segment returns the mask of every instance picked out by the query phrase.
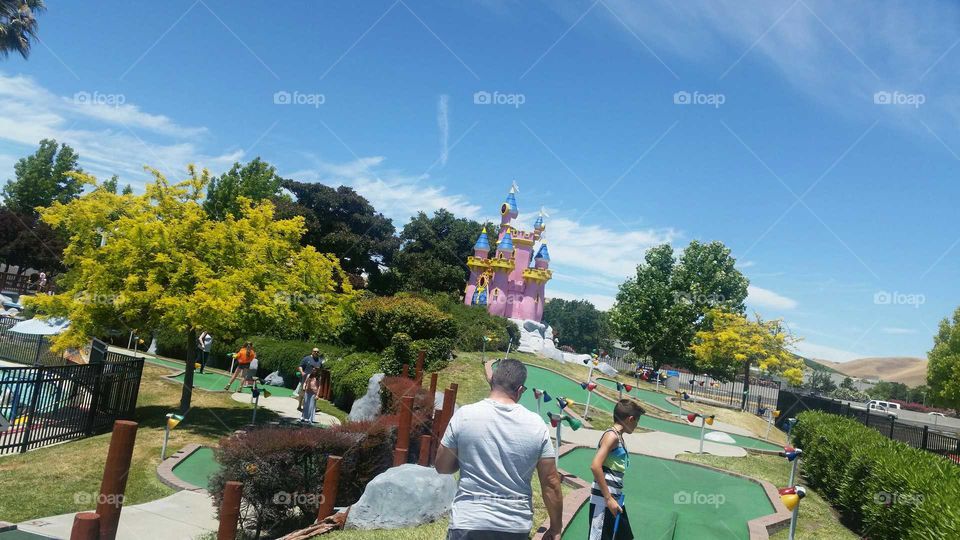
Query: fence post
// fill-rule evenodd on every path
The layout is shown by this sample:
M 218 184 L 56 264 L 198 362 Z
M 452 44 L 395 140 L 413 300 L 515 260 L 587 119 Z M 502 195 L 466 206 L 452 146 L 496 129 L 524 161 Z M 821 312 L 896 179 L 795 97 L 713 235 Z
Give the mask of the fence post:
M 132 421 L 119 420 L 114 423 L 114 427 L 109 446 L 96 511 L 101 516 L 100 529 L 100 539 L 105 540 L 114 540 L 116 536 L 135 442 L 138 424 Z
M 419 385 L 422 381 L 424 364 L 426 351 L 421 349 L 418 353 L 416 364 L 415 377 Z
M 868 427 L 870 426 L 870 416 L 871 416 L 869 408 L 869 406 L 866 411 L 865 420 L 865 426 Z
M 235 481 L 228 481 L 226 484 L 220 508 L 219 524 L 217 538 L 219 540 L 234 540 L 236 537 L 238 522 L 240 515 L 240 508 L 242 496 L 242 483 Z
M 82 512 L 76 514 L 74 520 L 71 532 L 70 540 L 99 540 L 100 516 L 93 512 Z
M 414 404 L 414 396 L 405 396 L 402 399 L 399 417 L 398 436 L 394 452 L 393 466 L 398 466 L 406 463 L 409 450 L 410 430 L 412 415 L 412 411 Z
M 421 435 L 418 464 L 422 466 L 429 466 L 430 460 L 430 450 L 432 443 L 432 437 L 429 435 Z
M 326 470 L 324 476 L 322 492 L 322 498 L 320 502 L 318 513 L 317 520 L 321 521 L 333 514 L 338 488 L 340 472 L 340 467 L 342 458 L 338 456 L 329 455 L 327 459 Z
M 890 419 L 889 437 L 890 439 L 894 439 L 894 432 L 896 421 L 896 417 L 891 416 Z
M 102 378 L 104 367 L 102 362 L 91 364 L 87 366 L 97 366 L 89 368 L 93 370 L 93 383 L 91 393 L 91 400 L 88 414 L 86 430 L 86 436 L 91 436 L 93 432 L 99 404 L 102 384 Z
M 920 448 L 926 450 L 927 446 L 929 430 L 929 426 L 925 424 L 923 427 L 922 435 L 921 444 Z
M 28 414 L 23 436 L 23 442 L 21 446 L 20 453 L 24 453 L 29 449 L 30 437 L 35 416 L 36 416 L 42 391 L 46 368 L 42 366 L 38 366 L 35 371 L 36 377 L 33 387 L 30 410 Z

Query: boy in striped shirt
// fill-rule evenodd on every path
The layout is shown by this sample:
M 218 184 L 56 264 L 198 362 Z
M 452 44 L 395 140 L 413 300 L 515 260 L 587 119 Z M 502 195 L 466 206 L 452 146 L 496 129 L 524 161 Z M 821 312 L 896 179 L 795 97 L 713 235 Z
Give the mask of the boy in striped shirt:
M 613 412 L 614 426 L 603 434 L 598 445 L 598 450 L 591 464 L 591 470 L 594 476 L 592 487 L 589 512 L 590 522 L 589 540 L 629 540 L 634 538 L 623 503 L 623 479 L 630 462 L 630 457 L 624 441 L 624 434 L 630 434 L 635 430 L 640 416 L 646 411 L 637 403 L 629 399 L 622 399 L 616 405 Z

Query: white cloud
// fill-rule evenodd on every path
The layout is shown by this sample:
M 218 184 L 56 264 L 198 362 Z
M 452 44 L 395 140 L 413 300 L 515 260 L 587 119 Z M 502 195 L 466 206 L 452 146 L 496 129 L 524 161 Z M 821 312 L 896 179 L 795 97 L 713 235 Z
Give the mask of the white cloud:
M 882 332 L 886 334 L 897 335 L 901 335 L 916 334 L 918 330 L 914 329 L 897 327 L 882 327 Z
M 790 310 L 796 308 L 798 304 L 795 300 L 778 294 L 770 290 L 759 287 L 753 285 L 749 285 L 747 302 L 754 306 L 759 307 L 782 310 Z
M 166 116 L 147 113 L 117 94 L 104 94 L 82 91 L 72 96 L 57 96 L 29 77 L 0 74 L 0 143 L 7 143 L 6 154 L 13 150 L 31 152 L 42 138 L 51 138 L 70 145 L 80 154 L 82 168 L 101 178 L 119 174 L 122 181 L 138 185 L 148 176 L 143 170 L 143 165 L 149 165 L 177 178 L 185 174 L 186 164 L 193 163 L 216 170 L 226 167 L 244 156 L 240 149 L 218 155 L 206 155 L 197 145 L 196 138 L 206 133 L 206 128 L 179 125 Z
M 839 362 L 847 362 L 868 356 L 864 354 L 813 343 L 806 341 L 801 341 L 794 346 L 797 352 L 803 356 L 808 358 L 829 360 Z
M 439 162 L 440 166 L 445 166 L 447 162 L 449 154 L 449 95 L 445 94 L 440 96 L 438 103 L 437 122 L 440 135 L 440 155 Z

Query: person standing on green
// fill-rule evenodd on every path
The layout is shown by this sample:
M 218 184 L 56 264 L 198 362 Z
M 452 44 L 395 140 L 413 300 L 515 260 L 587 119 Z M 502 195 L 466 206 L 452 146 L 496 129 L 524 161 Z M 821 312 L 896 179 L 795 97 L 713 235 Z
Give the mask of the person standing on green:
M 325 359 L 318 348 L 314 347 L 309 355 L 305 356 L 301 361 L 297 369 L 297 373 L 300 380 L 298 387 L 298 411 L 303 411 L 304 391 L 304 386 L 308 376 L 315 370 L 322 368 L 324 363 Z
M 630 434 L 636 429 L 639 417 L 646 413 L 640 405 L 629 399 L 623 399 L 617 402 L 613 412 L 614 426 L 603 433 L 599 443 L 597 452 L 591 464 L 591 470 L 594 476 L 589 503 L 589 512 L 590 526 L 588 540 L 630 540 L 634 538 L 624 505 L 623 489 L 625 472 L 629 468 L 630 456 L 624 441 L 624 434 Z

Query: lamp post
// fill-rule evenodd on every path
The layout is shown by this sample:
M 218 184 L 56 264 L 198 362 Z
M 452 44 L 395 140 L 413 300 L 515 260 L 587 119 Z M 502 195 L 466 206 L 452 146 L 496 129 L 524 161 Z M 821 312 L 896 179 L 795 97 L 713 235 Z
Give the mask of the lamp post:
M 161 453 L 161 461 L 165 459 L 170 432 L 173 429 L 185 418 L 181 415 L 173 413 L 168 413 L 166 416 L 166 422 Z

